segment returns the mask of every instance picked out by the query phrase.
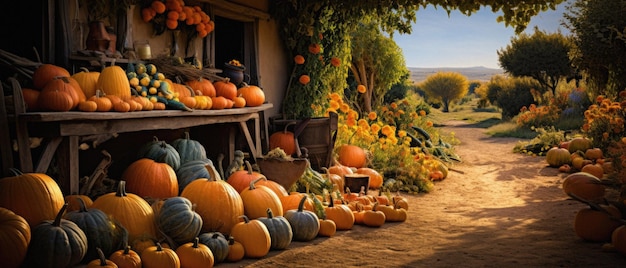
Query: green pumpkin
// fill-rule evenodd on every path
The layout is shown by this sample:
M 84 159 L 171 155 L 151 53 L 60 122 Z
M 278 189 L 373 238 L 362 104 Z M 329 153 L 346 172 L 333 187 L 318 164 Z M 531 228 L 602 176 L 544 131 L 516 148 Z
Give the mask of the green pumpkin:
M 267 210 L 267 217 L 259 217 L 258 220 L 262 222 L 267 228 L 269 232 L 271 240 L 271 249 L 276 250 L 280 250 L 288 248 L 293 238 L 293 234 L 291 226 L 288 220 L 282 216 L 273 216 L 272 210 L 269 207 Z
M 115 224 L 103 211 L 95 208 L 87 209 L 83 199 L 78 199 L 79 203 L 79 210 L 68 212 L 62 217 L 73 222 L 84 232 L 88 242 L 88 249 L 81 263 L 85 263 L 99 258 L 97 248 L 100 248 L 107 257 L 121 246 L 124 236 L 128 234 L 125 229 L 120 225 Z
M 175 247 L 193 241 L 195 237 L 197 237 L 201 230 L 203 223 L 201 216 L 193 210 L 193 206 L 189 199 L 180 196 L 166 199 L 163 203 L 156 218 L 157 226 L 159 228 L 160 232 L 170 238 L 176 244 Z
M 179 153 L 173 146 L 169 144 L 164 141 L 160 141 L 157 137 L 153 137 L 153 140 L 145 144 L 139 149 L 137 157 L 139 159 L 144 158 L 148 158 L 161 163 L 166 163 L 176 170 L 180 167 L 181 162 Z
M 201 178 L 210 178 L 210 174 L 208 172 L 206 168 L 207 165 L 214 165 L 210 159 L 203 159 L 201 160 L 193 160 L 182 163 L 178 170 L 175 171 L 177 176 L 179 187 L 179 191 L 181 194 L 183 190 L 191 181 Z
M 54 220 L 45 220 L 33 228 L 31 239 L 25 260 L 25 267 L 72 267 L 80 263 L 87 251 L 88 243 L 85 233 L 74 222 L 61 218 L 67 207 L 66 203 L 61 209 Z
M 313 240 L 317 235 L 319 231 L 320 226 L 319 219 L 315 213 L 311 211 L 304 210 L 304 204 L 308 196 L 304 195 L 299 204 L 297 209 L 293 209 L 286 211 L 284 216 L 288 221 L 292 228 L 293 236 L 293 240 L 305 242 Z
M 199 242 L 209 247 L 213 253 L 214 257 L 215 264 L 221 263 L 227 258 L 229 249 L 229 241 L 222 233 L 218 232 L 206 232 L 208 233 L 203 233 L 198 236 Z
M 181 164 L 184 164 L 186 162 L 196 160 L 202 160 L 207 159 L 206 150 L 204 146 L 199 142 L 195 140 L 190 139 L 189 132 L 185 132 L 185 137 L 174 140 L 171 144 L 179 153 L 180 157 Z

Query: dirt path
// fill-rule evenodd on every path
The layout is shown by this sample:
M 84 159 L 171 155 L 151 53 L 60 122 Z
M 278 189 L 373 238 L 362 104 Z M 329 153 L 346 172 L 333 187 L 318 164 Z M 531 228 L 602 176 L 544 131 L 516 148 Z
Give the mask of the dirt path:
M 447 179 L 437 183 L 433 192 L 409 197 L 410 205 L 408 220 L 403 223 L 388 223 L 378 229 L 356 226 L 351 231 L 340 231 L 332 238 L 318 238 L 311 242 L 293 242 L 287 250 L 270 252 L 268 256 L 258 260 L 245 259 L 237 263 L 218 265 L 222 267 L 343 267 L 559 267 L 626 267 L 626 257 L 616 253 L 602 251 L 602 243 L 585 243 L 574 235 L 572 224 L 575 213 L 584 206 L 576 201 L 568 200 L 560 187 L 564 176 L 555 169 L 546 167 L 544 158 L 511 153 L 517 139 L 488 137 L 483 130 L 461 122 L 451 122 L 445 127 L 445 131 L 454 131 L 462 143 L 456 148 L 464 163 L 454 165 L 454 169 L 464 172 L 451 172 Z

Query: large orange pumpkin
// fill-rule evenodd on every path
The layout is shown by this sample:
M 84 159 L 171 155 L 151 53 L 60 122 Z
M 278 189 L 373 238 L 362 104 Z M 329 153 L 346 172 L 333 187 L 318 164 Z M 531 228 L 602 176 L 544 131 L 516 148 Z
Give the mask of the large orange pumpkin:
M 200 91 L 203 96 L 215 97 L 216 95 L 216 89 L 211 81 L 207 79 L 202 78 L 198 78 L 200 79 L 187 81 L 186 84 L 192 88 L 194 92 Z
M 65 203 L 63 194 L 56 181 L 47 175 L 42 173 L 29 173 L 23 174 L 19 171 L 15 169 L 10 169 L 15 176 L 0 179 L 0 206 L 8 209 L 21 216 L 33 227 L 45 220 L 54 219 Z
M 382 187 L 383 183 L 383 176 L 379 172 L 374 169 L 366 167 L 361 167 L 363 168 L 358 168 L 355 173 L 360 174 L 368 175 L 370 180 L 369 181 L 369 188 L 374 189 L 378 189 Z
M 25 257 L 31 237 L 31 230 L 29 224 L 23 217 L 4 207 L 0 207 L 0 256 L 0 263 L 2 263 L 3 267 L 11 268 L 16 267 L 14 268 L 20 267 Z
M 593 201 L 598 200 L 603 198 L 605 193 L 605 186 L 601 184 L 599 179 L 593 175 L 586 172 L 577 172 L 569 175 L 563 180 L 562 187 L 563 191 L 567 194 L 573 194 L 579 197 L 584 199 Z
M 47 83 L 41 91 L 39 101 L 39 105 L 45 106 L 45 104 L 48 100 L 45 98 L 41 98 L 42 94 L 51 91 L 57 91 L 65 93 L 71 96 L 72 100 L 72 109 L 76 107 L 81 100 L 84 101 L 85 99 L 83 93 L 80 97 L 78 93 L 79 91 L 82 93 L 80 90 L 76 90 L 70 81 L 68 77 L 57 77 Z
M 367 154 L 365 150 L 359 146 L 346 144 L 339 147 L 337 152 L 338 156 L 338 162 L 346 166 L 351 167 L 360 168 L 365 166 L 367 162 Z
M 293 155 L 296 151 L 296 147 L 294 133 L 288 130 L 289 125 L 296 124 L 294 123 L 287 124 L 282 131 L 276 132 L 270 135 L 269 140 L 269 149 L 272 150 L 276 148 L 280 148 L 288 155 Z
M 39 90 L 43 89 L 45 85 L 56 77 L 69 77 L 70 75 L 69 71 L 63 67 L 51 64 L 42 64 L 34 71 L 32 76 L 34 88 Z
M 237 86 L 233 83 L 228 80 L 230 79 L 225 79 L 223 80 L 214 82 L 213 84 L 215 88 L 216 92 L 216 96 L 222 96 L 226 98 L 231 100 L 234 99 L 237 95 Z
M 246 169 L 240 170 L 234 172 L 228 177 L 227 182 L 235 189 L 241 194 L 244 190 L 250 187 L 250 183 L 256 180 L 262 178 L 266 177 L 262 174 L 253 170 L 250 163 L 246 160 L 245 162 Z M 262 212 L 265 214 L 265 211 Z
M 245 99 L 246 103 L 246 106 L 251 107 L 259 106 L 263 104 L 265 101 L 265 96 L 264 92 L 260 87 L 253 85 L 247 85 L 247 84 L 242 87 L 238 89 L 238 93 L 237 95 L 241 96 Z
M 126 181 L 126 189 L 130 192 L 145 198 L 167 198 L 177 196 L 179 192 L 177 177 L 173 168 L 169 165 L 165 163 L 160 163 L 148 158 L 142 158 L 130 164 L 122 174 L 121 179 Z
M 81 72 L 76 73 L 70 77 L 74 78 L 79 85 L 85 96 L 88 98 L 96 94 L 97 87 L 96 87 L 100 72 L 91 72 L 85 68 L 81 68 Z

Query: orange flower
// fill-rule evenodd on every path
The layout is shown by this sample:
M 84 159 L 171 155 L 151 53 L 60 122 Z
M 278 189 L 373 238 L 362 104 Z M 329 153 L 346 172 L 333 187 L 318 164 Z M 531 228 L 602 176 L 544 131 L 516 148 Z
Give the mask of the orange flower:
M 397 109 L 398 107 L 397 103 L 393 102 L 394 103 L 390 103 L 392 104 L 390 105 L 392 109 Z
M 381 128 L 378 124 L 374 124 L 370 126 L 371 131 L 373 135 L 377 136 L 379 131 L 381 130 Z
M 304 85 L 308 84 L 310 81 L 310 77 L 307 75 L 301 75 L 299 79 L 299 82 Z
M 296 55 L 294 58 L 294 62 L 299 65 L 304 64 L 305 60 L 305 58 L 301 55 Z
M 363 85 L 358 85 L 357 87 L 357 91 L 360 93 L 365 93 L 367 90 L 365 86 Z
M 330 100 L 329 102 L 330 108 L 334 110 L 335 111 L 340 108 L 340 104 L 336 101 L 334 100 Z
M 333 65 L 335 67 L 339 67 L 341 65 L 341 61 L 340 59 L 336 57 L 332 57 L 330 63 L 331 61 L 331 65 Z
M 388 137 L 392 136 L 394 131 L 392 127 L 388 125 L 384 125 L 386 126 L 383 126 L 381 130 L 384 135 Z
M 343 112 L 348 112 L 350 110 L 350 106 L 348 104 L 344 103 L 342 105 L 341 103 L 340 110 Z
M 419 113 L 420 116 L 425 116 L 426 114 L 427 113 L 423 110 L 420 110 Z
M 317 54 L 321 52 L 321 48 L 319 44 L 310 44 L 308 48 L 308 51 L 313 54 Z
M 398 136 L 402 138 L 403 136 L 404 138 L 407 134 L 407 132 L 405 130 L 401 130 L 398 132 Z
M 427 127 L 432 127 L 433 126 L 433 122 L 431 121 L 427 121 L 426 124 Z
M 355 118 L 349 118 L 347 119 L 346 120 L 346 124 L 351 127 L 356 125 L 357 122 Z
M 371 120 L 375 120 L 377 117 L 377 116 L 376 112 L 371 112 L 368 114 L 368 118 Z
M 338 93 L 331 93 L 330 96 L 329 96 L 331 100 L 338 101 L 342 98 L 341 97 Z

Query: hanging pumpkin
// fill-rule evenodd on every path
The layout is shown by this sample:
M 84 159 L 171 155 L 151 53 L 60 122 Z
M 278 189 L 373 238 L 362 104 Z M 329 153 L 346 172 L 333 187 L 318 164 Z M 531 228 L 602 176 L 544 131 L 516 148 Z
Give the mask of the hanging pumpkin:
M 216 96 L 216 89 L 211 81 L 207 79 L 201 78 L 200 78 L 196 80 L 191 80 L 186 82 L 187 85 L 192 88 L 194 92 L 198 92 L 197 91 L 201 92 L 201 95 L 205 96 L 214 97 Z
M 367 154 L 365 150 L 358 146 L 345 144 L 346 145 L 341 145 L 338 149 L 337 153 L 338 157 L 338 162 L 345 166 L 351 167 L 360 168 L 365 166 L 367 162 Z
M 264 176 L 249 183 L 249 187 L 245 189 L 240 193 L 244 206 L 244 214 L 250 219 L 256 219 L 267 215 L 267 210 L 268 208 L 276 212 L 277 217 L 283 215 L 283 210 L 281 202 L 278 196 L 270 189 L 268 187 L 254 185 L 261 180 L 267 180 Z
M 180 166 L 180 156 L 177 150 L 171 145 L 164 141 L 158 140 L 159 139 L 155 136 L 152 141 L 146 143 L 140 147 L 137 155 L 137 159 L 148 158 L 158 162 L 165 163 L 169 165 L 176 171 Z
M 218 232 L 206 232 L 199 235 L 199 242 L 207 246 L 211 251 L 214 257 L 214 263 L 218 264 L 224 261 L 227 257 L 229 250 L 229 243 L 227 238 L 222 233 Z
M 53 219 L 58 212 L 64 205 L 64 196 L 56 181 L 47 175 L 42 173 L 28 173 L 24 174 L 16 169 L 9 169 L 14 176 L 0 179 L 0 206 L 10 210 L 24 218 L 29 224 L 31 228 L 48 219 Z
M 280 148 L 288 155 L 293 155 L 296 151 L 296 145 L 295 140 L 294 133 L 288 130 L 288 126 L 295 124 L 295 121 L 285 125 L 284 130 L 276 132 L 270 135 L 269 140 L 269 149 L 272 150 L 276 148 Z
M 25 261 L 25 267 L 71 267 L 79 264 L 87 252 L 88 242 L 84 232 L 73 222 L 62 218 L 68 205 L 63 205 L 53 220 L 45 220 L 33 228 L 31 239 Z
M 43 89 L 48 82 L 53 80 L 56 77 L 69 77 L 70 75 L 69 71 L 63 67 L 51 64 L 43 64 L 36 68 L 32 75 L 33 83 L 34 88 L 39 90 Z
M 130 83 L 125 71 L 120 66 L 112 65 L 104 68 L 99 75 L 96 87 L 98 90 L 102 90 L 106 95 L 113 95 L 121 97 L 126 97 L 131 95 Z
M 301 199 L 297 209 L 292 209 L 287 211 L 284 216 L 289 222 L 292 228 L 293 236 L 294 241 L 300 241 L 305 242 L 313 240 L 317 235 L 319 231 L 320 226 L 319 219 L 315 213 L 311 211 L 304 210 L 304 204 L 308 197 L 304 195 Z
M 180 268 L 180 260 L 176 252 L 172 249 L 163 247 L 158 241 L 155 246 L 150 247 L 144 250 L 140 255 L 142 262 L 142 267 L 147 268 Z
M 214 258 L 213 254 L 209 248 L 205 245 L 199 242 L 199 238 L 195 237 L 192 242 L 186 243 L 178 247 L 175 251 L 179 258 L 180 259 L 181 267 L 188 268 L 206 268 L 213 267 L 214 263 Z
M 31 238 L 31 229 L 27 222 L 23 217 L 4 207 L 0 207 L 0 262 L 4 267 L 11 268 L 21 267 L 26 255 Z
M 212 161 L 207 158 L 202 160 L 193 160 L 182 163 L 180 167 L 176 171 L 176 176 L 178 181 L 179 189 L 180 194 L 188 184 L 194 180 L 201 178 L 209 178 L 210 176 L 207 170 L 206 165 L 213 165 Z
M 121 179 L 126 181 L 126 190 L 144 198 L 167 198 L 179 195 L 178 182 L 174 169 L 169 165 L 165 163 L 160 163 L 148 158 L 142 158 L 130 164 L 121 175 Z
M 181 164 L 186 163 L 184 162 L 195 160 L 200 160 L 207 159 L 206 150 L 205 148 L 199 141 L 191 139 L 188 131 L 184 131 L 184 138 L 178 138 L 171 142 L 171 146 L 179 153 L 180 159 Z
M 237 86 L 233 83 L 227 78 L 226 79 L 217 81 L 213 83 L 214 87 L 216 91 L 216 96 L 221 96 L 227 99 L 233 100 L 236 96 L 237 98 Z
M 81 67 L 80 69 L 81 71 L 70 76 L 75 79 L 80 86 L 85 96 L 88 98 L 95 95 L 97 87 L 97 83 L 100 73 L 101 72 L 90 72 L 87 68 Z
M 85 203 L 82 199 L 78 199 L 79 209 L 75 211 L 69 211 L 62 217 L 73 222 L 85 233 L 89 246 L 82 262 L 85 263 L 98 258 L 97 248 L 104 252 L 107 256 L 113 253 L 120 245 L 123 238 L 126 234 L 126 230 L 121 230 L 123 227 L 116 224 L 102 211 L 98 209 L 88 209 Z
M 197 179 L 189 183 L 181 193 L 180 196 L 186 197 L 194 204 L 196 204 L 196 212 L 202 217 L 203 223 L 202 231 L 206 232 L 211 231 L 217 231 L 228 234 L 233 226 L 239 221 L 237 217 L 244 214 L 243 202 L 237 190 L 225 181 L 221 179 L 218 173 L 212 165 L 206 166 L 211 178 Z
M 203 224 L 201 216 L 195 212 L 192 203 L 185 197 L 176 196 L 176 197 L 167 198 L 163 203 L 156 217 L 156 224 L 160 232 L 177 244 L 173 246 L 184 244 L 192 240 L 199 235 Z
M 276 250 L 280 250 L 288 248 L 291 243 L 293 237 L 293 233 L 291 227 L 288 220 L 282 216 L 274 216 L 271 208 L 268 208 L 266 212 L 266 216 L 258 218 L 266 227 L 270 235 L 271 241 L 271 249 Z
M 254 107 L 262 105 L 265 101 L 265 96 L 264 92 L 260 87 L 253 85 L 243 84 L 245 85 L 240 88 L 239 88 L 237 92 L 237 96 L 242 96 L 245 100 L 246 106 L 250 107 Z
M 112 219 L 118 222 L 127 229 L 129 238 L 128 241 L 133 241 L 142 237 L 156 237 L 155 226 L 155 218 L 153 210 L 148 202 L 136 194 L 126 192 L 126 181 L 119 181 L 117 191 L 105 194 L 98 197 L 93 203 L 92 208 L 101 210 L 112 217 Z
M 243 215 L 240 217 L 244 220 L 234 225 L 230 234 L 234 240 L 240 242 L 244 248 L 245 256 L 251 258 L 260 258 L 265 256 L 268 254 L 271 247 L 271 240 L 269 232 L 266 226 L 261 221 L 254 219 L 250 220 L 247 216 Z
M 231 185 L 240 193 L 246 189 L 250 187 L 250 183 L 260 178 L 265 178 L 265 176 L 260 173 L 253 170 L 251 165 L 248 160 L 244 161 L 246 169 L 233 172 L 230 176 L 228 176 L 227 182 Z M 264 210 L 263 213 L 264 215 Z

